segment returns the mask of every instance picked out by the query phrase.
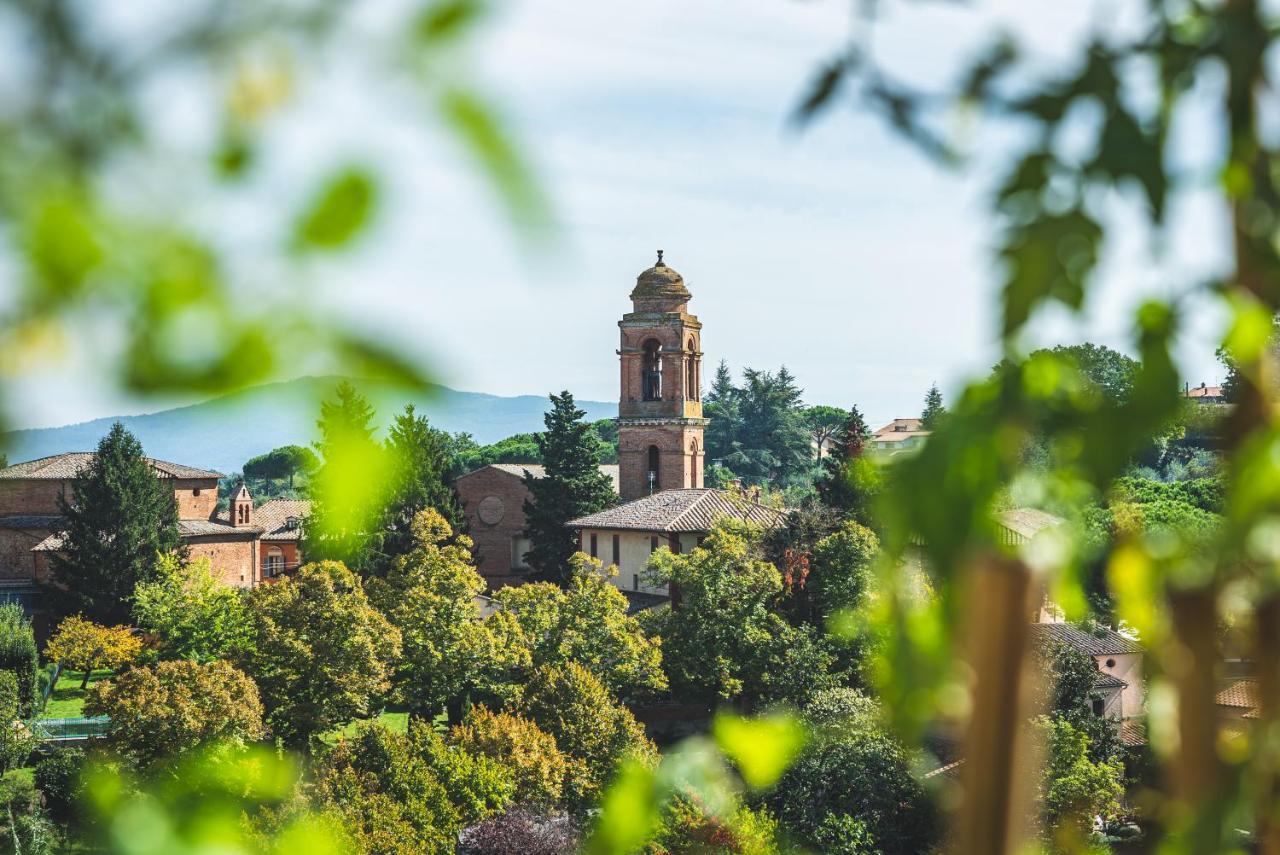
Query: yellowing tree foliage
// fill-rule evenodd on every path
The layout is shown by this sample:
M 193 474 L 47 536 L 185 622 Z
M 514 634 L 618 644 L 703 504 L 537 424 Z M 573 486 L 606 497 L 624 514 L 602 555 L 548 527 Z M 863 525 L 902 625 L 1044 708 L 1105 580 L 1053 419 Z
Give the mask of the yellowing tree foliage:
M 84 673 L 81 689 L 87 687 L 91 672 L 98 669 L 117 669 L 135 660 L 141 652 L 142 642 L 132 629 L 126 626 L 107 627 L 78 616 L 72 616 L 63 621 L 45 647 L 45 658 L 60 663 L 67 667 Z

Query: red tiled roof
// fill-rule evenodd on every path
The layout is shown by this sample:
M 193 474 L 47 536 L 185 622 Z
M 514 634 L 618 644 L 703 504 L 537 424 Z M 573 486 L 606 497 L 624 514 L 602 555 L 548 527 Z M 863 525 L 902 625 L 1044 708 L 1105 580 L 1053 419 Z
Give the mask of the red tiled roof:
M 310 513 L 312 503 L 308 500 L 301 500 L 274 498 L 264 503 L 253 511 L 252 520 L 264 530 L 263 541 L 295 541 L 301 538 L 301 525 L 290 526 L 290 520 L 304 520 Z
M 1096 656 L 1144 652 L 1142 647 L 1136 642 L 1106 627 L 1099 626 L 1091 632 L 1065 623 L 1036 623 L 1031 625 L 1033 640 L 1039 643 L 1057 642 L 1069 646 L 1090 656 Z
M 1259 703 L 1257 681 L 1252 679 L 1243 679 L 1235 681 L 1218 693 L 1215 698 L 1215 703 L 1220 706 L 1237 708 L 1256 709 Z
M 717 520 L 726 517 L 736 517 L 766 527 L 771 527 L 781 523 L 784 512 L 757 503 L 737 498 L 724 491 L 710 488 L 692 488 L 663 491 L 570 521 L 567 526 L 574 529 L 587 528 L 632 530 L 678 533 L 708 531 Z
M 0 469 L 0 480 L 25 480 L 29 479 L 64 480 L 75 478 L 94 458 L 96 452 L 70 452 L 19 463 Z M 216 479 L 222 477 L 218 472 L 151 458 L 145 458 L 159 478 Z

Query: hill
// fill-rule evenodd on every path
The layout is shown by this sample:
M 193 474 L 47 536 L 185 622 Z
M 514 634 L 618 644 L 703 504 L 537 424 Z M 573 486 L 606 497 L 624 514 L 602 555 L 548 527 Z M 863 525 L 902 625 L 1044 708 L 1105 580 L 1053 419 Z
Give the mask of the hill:
M 230 473 L 239 470 L 245 460 L 284 444 L 309 444 L 314 438 L 320 400 L 330 396 L 340 377 L 309 377 L 255 387 L 197 404 L 142 415 L 107 417 L 68 426 L 13 431 L 3 435 L 4 449 L 12 463 L 69 451 L 91 450 L 117 419 L 140 439 L 147 455 Z M 517 433 L 543 430 L 542 416 L 549 405 L 547 397 L 527 396 L 506 397 L 437 387 L 428 392 L 410 392 L 387 385 L 353 380 L 374 405 L 381 429 L 409 402 L 429 418 L 433 426 L 451 432 L 469 432 L 478 443 L 487 444 Z M 617 416 L 616 403 L 578 401 L 590 420 Z

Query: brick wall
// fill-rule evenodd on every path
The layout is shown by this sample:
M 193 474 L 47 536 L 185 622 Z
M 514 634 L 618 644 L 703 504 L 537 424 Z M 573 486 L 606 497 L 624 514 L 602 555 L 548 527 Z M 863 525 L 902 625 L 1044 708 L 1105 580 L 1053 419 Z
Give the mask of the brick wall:
M 218 497 L 218 479 L 173 479 L 172 484 L 177 504 L 179 518 L 208 520 L 214 516 Z
M 226 584 L 238 587 L 250 587 L 257 582 L 260 570 L 259 543 L 256 539 L 225 539 L 210 537 L 192 538 L 187 541 L 190 558 L 206 557 L 210 559 L 215 576 Z
M 463 505 L 471 537 L 474 541 L 478 570 L 494 588 L 511 581 L 516 558 L 513 554 L 513 539 L 521 536 L 525 526 L 523 503 L 530 495 L 519 476 L 491 467 L 485 467 L 461 477 L 455 483 L 455 488 Z M 496 497 L 502 504 L 501 518 L 492 524 L 481 519 L 478 510 L 480 503 L 490 497 Z
M 0 480 L 0 516 L 25 515 L 60 515 L 57 500 L 63 489 L 66 489 L 68 497 L 72 494 L 70 482 L 40 479 L 16 479 L 12 480 Z
M 49 535 L 50 531 L 39 529 L 16 529 L 0 528 L 0 580 L 34 580 L 36 576 L 36 555 L 30 550 Z
M 648 455 L 651 444 L 659 449 L 659 490 L 703 487 L 703 427 L 678 424 L 666 425 L 628 425 L 623 423 L 619 430 L 620 494 L 625 501 L 649 495 L 648 472 Z

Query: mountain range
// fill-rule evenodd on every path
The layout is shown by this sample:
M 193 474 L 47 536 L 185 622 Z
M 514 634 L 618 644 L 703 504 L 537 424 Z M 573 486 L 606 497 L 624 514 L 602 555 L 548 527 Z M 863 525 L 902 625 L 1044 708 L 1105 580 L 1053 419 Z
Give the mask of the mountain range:
M 138 437 L 148 456 L 230 473 L 239 471 L 246 460 L 285 444 L 307 445 L 315 439 L 320 400 L 331 397 L 341 377 L 309 377 L 258 386 L 200 403 L 146 414 L 106 417 L 72 425 L 11 431 L 3 435 L 3 449 L 12 463 L 72 451 L 91 450 L 117 420 Z M 468 432 L 482 445 L 516 434 L 543 430 L 542 417 L 549 407 L 548 398 L 531 395 L 508 397 L 436 387 L 426 391 L 411 391 L 378 382 L 351 380 L 375 407 L 378 427 L 383 429 L 409 402 L 437 428 L 452 432 Z M 617 416 L 617 403 L 577 401 L 589 421 Z

